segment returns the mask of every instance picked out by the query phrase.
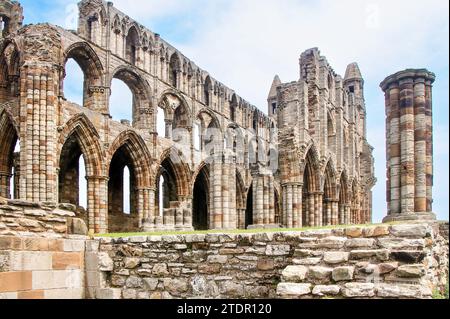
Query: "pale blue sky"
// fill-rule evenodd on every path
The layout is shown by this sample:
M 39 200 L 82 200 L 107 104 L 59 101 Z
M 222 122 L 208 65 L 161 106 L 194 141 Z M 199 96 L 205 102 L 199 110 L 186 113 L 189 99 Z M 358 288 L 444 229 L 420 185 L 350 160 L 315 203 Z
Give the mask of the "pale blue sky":
M 441 219 L 449 220 L 449 202 L 448 198 L 449 180 L 449 121 L 449 21 L 447 0 L 369 0 L 365 1 L 357 0 L 189 0 L 116 0 L 115 5 L 124 12 L 164 38 L 216 78 L 235 90 L 244 98 L 265 111 L 267 95 L 274 75 L 279 74 L 283 82 L 298 80 L 299 74 L 298 59 L 302 51 L 312 47 L 319 47 L 337 73 L 344 74 L 346 65 L 355 61 L 359 63 L 365 82 L 365 90 L 368 119 L 368 140 L 375 148 L 377 184 L 374 190 L 374 221 L 379 222 L 386 215 L 385 192 L 385 126 L 384 97 L 378 85 L 386 76 L 406 68 L 427 68 L 437 74 L 437 80 L 434 87 L 435 186 L 434 191 L 434 210 Z M 49 22 L 68 28 L 76 29 L 76 0 L 22 0 L 26 23 Z M 113 87 L 113 100 L 122 102 L 113 104 L 115 118 L 124 118 L 130 112 L 122 108 L 130 98 L 126 89 L 118 83 Z M 80 82 L 76 85 L 78 75 L 74 74 L 73 79 L 69 84 L 70 96 L 76 95 Z

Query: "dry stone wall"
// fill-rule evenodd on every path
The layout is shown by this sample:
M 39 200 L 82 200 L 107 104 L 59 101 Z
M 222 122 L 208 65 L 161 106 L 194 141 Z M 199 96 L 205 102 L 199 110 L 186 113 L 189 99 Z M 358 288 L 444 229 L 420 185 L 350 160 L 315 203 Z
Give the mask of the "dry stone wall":
M 419 223 L 313 231 L 248 234 L 216 234 L 200 235 L 145 236 L 117 239 L 103 238 L 87 242 L 86 262 L 88 297 L 103 299 L 237 298 L 431 298 L 434 289 L 444 289 L 448 276 L 448 224 L 423 224 Z
M 62 237 L 69 234 L 87 235 L 87 230 L 86 223 L 81 219 L 76 217 L 75 210 L 75 206 L 68 204 L 63 204 L 57 205 L 49 203 L 34 203 L 25 201 L 13 200 L 8 200 L 0 198 L 0 235 L 19 236 L 33 234 L 43 234 L 50 236 Z

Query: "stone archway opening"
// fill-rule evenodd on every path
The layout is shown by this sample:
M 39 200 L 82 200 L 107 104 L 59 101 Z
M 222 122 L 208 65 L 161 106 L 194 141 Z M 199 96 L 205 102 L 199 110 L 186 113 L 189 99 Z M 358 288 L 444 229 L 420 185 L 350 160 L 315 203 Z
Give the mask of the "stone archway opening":
M 59 170 L 59 202 L 75 205 L 80 213 L 86 212 L 87 206 L 87 199 L 86 168 L 84 155 L 75 132 L 66 141 L 62 147 Z
M 249 226 L 254 224 L 254 213 L 253 208 L 254 210 L 253 203 L 253 183 L 248 190 L 247 198 L 245 216 L 245 228 L 247 229 Z
M 136 176 L 136 169 L 131 156 L 127 148 L 122 145 L 116 152 L 112 158 L 109 171 L 108 192 L 108 226 L 110 232 L 131 232 L 139 230 L 139 215 L 137 211 L 138 199 Z
M 168 210 L 175 210 L 179 205 L 178 191 L 177 180 L 176 174 L 172 162 L 167 158 L 161 163 L 159 172 L 158 177 L 156 196 L 156 201 L 155 206 L 158 213 L 160 217 L 165 218 L 174 215 Z
M 193 197 L 193 226 L 195 230 L 208 230 L 210 222 L 209 213 L 210 202 L 209 181 L 209 171 L 205 165 L 198 174 L 194 184 Z
M 20 143 L 15 129 L 6 112 L 0 112 L 0 196 L 12 199 L 19 197 L 19 178 L 20 168 L 19 163 Z
M 322 208 L 322 225 L 327 226 L 332 225 L 332 208 L 334 196 L 334 182 L 335 178 L 332 171 L 331 164 L 328 162 L 325 172 L 324 190 Z
M 302 200 L 303 198 L 302 221 L 302 225 L 309 227 L 318 226 L 320 223 L 318 211 L 319 209 L 319 203 L 321 200 L 318 190 L 317 165 L 314 165 L 315 161 L 311 150 L 307 154 L 305 161 L 305 165 L 303 179 L 303 193 Z

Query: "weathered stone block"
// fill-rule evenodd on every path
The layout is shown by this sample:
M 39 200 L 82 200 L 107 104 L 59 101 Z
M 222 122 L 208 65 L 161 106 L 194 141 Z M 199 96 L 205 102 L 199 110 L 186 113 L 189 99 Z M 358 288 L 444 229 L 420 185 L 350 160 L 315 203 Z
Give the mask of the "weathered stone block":
M 318 248 L 337 249 L 341 249 L 344 247 L 345 243 L 347 240 L 347 238 L 342 237 L 338 237 L 330 236 L 332 237 L 328 237 L 320 239 L 319 238 L 317 246 Z
M 315 265 L 319 264 L 322 260 L 322 258 L 316 257 L 312 258 L 295 259 L 294 258 L 293 263 L 297 265 L 307 265 L 305 266 Z
M 418 265 L 403 265 L 397 268 L 396 273 L 395 273 L 398 277 L 405 278 L 419 278 L 425 275 L 425 270 L 423 265 L 422 265 L 416 264 Z
M 388 261 L 389 259 L 389 254 L 390 254 L 389 250 L 383 249 L 379 250 L 354 250 L 350 252 L 350 259 L 355 260 L 363 259 L 376 258 L 381 261 Z
M 329 264 L 338 264 L 346 262 L 349 260 L 349 255 L 351 255 L 347 252 L 324 252 L 324 256 L 323 258 L 324 262 L 328 263 Z
M 342 290 L 342 293 L 344 297 L 354 298 L 355 297 L 371 297 L 375 296 L 375 285 L 372 283 L 347 283 Z
M 340 286 L 336 285 L 316 285 L 313 290 L 312 293 L 313 295 L 322 296 L 334 296 L 339 295 L 341 289 Z
M 286 283 L 280 283 L 277 287 L 277 295 L 283 297 L 289 297 L 293 298 L 294 297 L 298 297 L 310 294 L 311 292 L 311 284 Z
M 352 266 L 346 266 L 342 267 L 338 267 L 334 269 L 332 273 L 332 277 L 335 282 L 344 281 L 348 281 L 353 280 L 354 274 L 354 267 Z
M 290 245 L 267 245 L 265 253 L 268 256 L 285 256 L 290 254 L 290 249 L 291 249 Z
M 383 225 L 384 226 L 368 227 L 363 229 L 363 236 L 366 237 L 380 237 L 389 235 L 389 226 Z
M 139 258 L 131 257 L 128 257 L 124 258 L 124 267 L 128 269 L 133 269 L 140 265 L 140 260 Z
M 110 257 L 108 253 L 104 252 L 100 252 L 99 254 L 98 252 L 98 260 L 99 270 L 104 272 L 113 271 L 114 267 L 114 263 L 112 259 Z
M 243 284 L 233 282 L 229 281 L 224 281 L 226 282 L 221 282 L 219 285 L 219 289 L 220 293 L 228 298 L 231 298 L 244 297 L 244 288 Z
M 428 295 L 427 291 L 423 289 L 420 285 L 398 284 L 391 284 L 379 283 L 376 287 L 378 297 L 387 298 L 422 298 L 427 295 L 430 296 L 430 294 Z
M 420 238 L 424 238 L 430 235 L 432 231 L 431 227 L 429 225 L 423 224 L 398 224 L 400 225 L 395 225 L 391 226 L 390 231 L 391 234 L 397 237 L 407 237 Z
M 312 266 L 314 267 L 310 267 L 308 273 L 308 278 L 312 279 L 313 280 L 324 281 L 328 281 L 329 280 L 333 270 L 332 268 L 316 266 Z
M 354 239 L 350 239 L 346 241 L 345 246 L 347 248 L 352 248 L 350 249 L 359 248 L 371 248 L 374 246 L 375 242 L 375 240 L 373 239 L 361 238 L 358 238 Z
M 304 281 L 308 272 L 308 268 L 303 266 L 288 266 L 283 270 L 282 275 L 283 280 L 287 282 L 291 282 L 295 283 Z

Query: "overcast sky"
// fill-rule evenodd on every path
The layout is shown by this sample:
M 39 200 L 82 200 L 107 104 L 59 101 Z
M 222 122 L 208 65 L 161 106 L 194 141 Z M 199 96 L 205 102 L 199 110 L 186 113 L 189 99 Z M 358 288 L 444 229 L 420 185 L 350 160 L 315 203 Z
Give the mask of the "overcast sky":
M 368 119 L 368 140 L 375 148 L 377 184 L 374 190 L 374 222 L 380 222 L 386 213 L 385 194 L 385 135 L 384 96 L 378 85 L 386 76 L 406 68 L 427 68 L 437 74 L 437 81 L 434 87 L 435 186 L 434 191 L 434 210 L 441 219 L 449 220 L 449 202 L 448 198 L 449 180 L 449 125 L 449 80 L 449 29 L 448 0 L 318 0 L 119 0 L 115 0 L 114 5 L 154 32 L 159 34 L 202 68 L 208 71 L 218 80 L 237 91 L 239 95 L 266 112 L 266 99 L 274 75 L 278 74 L 283 82 L 296 81 L 299 77 L 298 59 L 301 53 L 308 48 L 318 47 L 338 74 L 344 75 L 347 64 L 357 61 L 365 79 L 365 90 Z M 76 0 L 22 0 L 26 23 L 51 22 L 70 29 L 76 29 L 77 15 Z M 124 100 L 129 99 L 126 87 L 116 82 L 113 88 L 113 116 L 117 119 L 129 117 L 130 109 L 124 109 Z M 74 72 L 66 87 L 74 98 L 79 91 L 81 74 Z

